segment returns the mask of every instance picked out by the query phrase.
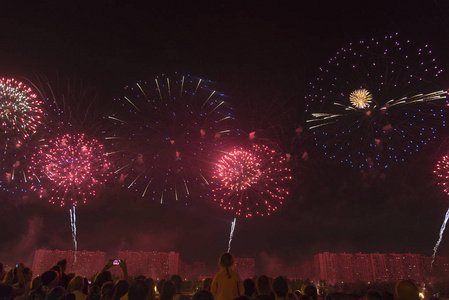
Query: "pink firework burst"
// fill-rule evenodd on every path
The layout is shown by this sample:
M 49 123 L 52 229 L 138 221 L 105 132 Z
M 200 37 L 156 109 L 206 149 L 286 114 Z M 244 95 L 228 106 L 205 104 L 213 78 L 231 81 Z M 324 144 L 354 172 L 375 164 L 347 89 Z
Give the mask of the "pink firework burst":
M 50 140 L 35 153 L 31 156 L 30 179 L 32 182 L 32 189 L 39 193 L 40 198 L 48 198 L 50 203 L 54 204 L 58 203 L 61 207 L 68 203 L 73 206 L 77 206 L 80 203 L 86 203 L 87 198 L 95 197 L 104 186 L 108 178 L 111 174 L 111 163 L 108 161 L 106 152 L 101 144 L 97 140 L 88 138 L 83 134 L 66 134 Z
M 281 205 L 289 193 L 287 187 L 292 178 L 290 169 L 286 158 L 277 151 L 264 145 L 251 144 L 248 149 L 235 149 L 222 156 L 215 165 L 212 183 L 213 186 L 212 193 L 213 200 L 219 204 L 223 209 L 234 211 L 237 216 L 251 217 L 255 215 L 261 216 L 268 215 L 277 210 L 279 205 Z
M 436 168 L 434 171 L 438 178 L 437 177 L 438 184 L 442 186 L 445 193 L 449 195 L 449 155 L 444 155 L 441 160 L 437 162 Z

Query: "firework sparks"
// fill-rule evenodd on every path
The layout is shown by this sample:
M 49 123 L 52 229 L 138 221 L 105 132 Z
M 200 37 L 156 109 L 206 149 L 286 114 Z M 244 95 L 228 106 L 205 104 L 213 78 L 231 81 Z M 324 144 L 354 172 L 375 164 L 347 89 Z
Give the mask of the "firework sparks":
M 437 163 L 436 168 L 433 172 L 437 175 L 438 185 L 442 186 L 444 192 L 449 196 L 449 185 L 448 187 L 449 179 L 449 156 L 446 155 Z M 449 209 L 448 209 L 445 216 L 444 220 L 439 233 L 439 238 L 433 249 L 433 252 L 431 264 L 431 268 L 432 268 L 439 246 L 442 240 L 443 236 L 449 217 Z
M 231 134 L 232 110 L 225 101 L 225 96 L 209 87 L 211 83 L 205 80 L 193 78 L 189 76 L 179 76 L 175 74 L 171 76 L 161 76 L 150 82 L 139 82 L 133 86 L 126 87 L 126 95 L 118 100 L 120 111 L 108 117 L 115 125 L 107 139 L 117 151 L 111 153 L 111 157 L 117 162 L 117 168 L 115 172 L 123 185 L 138 192 L 142 197 L 149 197 L 162 203 L 167 199 L 174 200 L 186 200 L 190 193 L 203 184 L 208 184 L 203 173 L 203 168 L 210 160 L 211 155 Z
M 32 183 L 32 189 L 39 193 L 40 198 L 48 198 L 50 203 L 62 206 L 69 202 L 74 207 L 81 203 L 86 203 L 87 198 L 96 196 L 99 190 L 103 188 L 106 181 L 111 173 L 111 164 L 108 160 L 102 144 L 94 139 L 89 139 L 83 134 L 70 135 L 69 133 L 50 140 L 35 153 L 31 156 L 30 179 Z
M 2 78 L 0 81 L 0 118 L 1 120 L 0 127 L 3 137 L 3 143 L 5 143 L 5 148 L 7 148 L 9 143 L 16 147 L 16 145 L 36 132 L 37 128 L 41 123 L 43 112 L 41 107 L 42 103 L 32 91 L 32 90 L 22 83 L 15 80 Z
M 213 200 L 219 204 L 223 209 L 234 211 L 237 216 L 241 215 L 248 217 L 257 215 L 261 216 L 268 215 L 277 210 L 279 205 L 282 205 L 285 198 L 289 193 L 287 189 L 287 185 L 292 178 L 290 169 L 286 159 L 278 152 L 265 145 L 252 144 L 248 149 L 235 149 L 222 156 L 216 164 L 213 176 L 213 187 L 212 194 Z
M 2 190 L 14 193 L 21 191 L 26 193 L 27 187 L 27 171 L 25 165 L 28 156 L 31 152 L 33 148 L 35 140 L 35 133 L 42 124 L 42 119 L 44 114 L 42 108 L 42 103 L 31 89 L 22 83 L 15 80 L 2 78 L 0 81 L 0 137 L 2 153 L 0 164 L 1 171 L 0 176 L 0 186 Z
M 350 99 L 351 104 L 355 107 L 361 109 L 363 109 L 369 106 L 372 101 L 372 96 L 368 90 L 364 89 L 359 89 L 352 92 L 351 93 L 349 97 Z
M 438 162 L 434 171 L 437 177 L 438 183 L 443 189 L 444 192 L 449 195 L 449 156 L 447 155 L 446 155 Z
M 317 146 L 328 157 L 358 168 L 387 167 L 392 163 L 404 161 L 406 156 L 417 151 L 435 137 L 436 131 L 445 125 L 444 115 L 447 111 L 447 91 L 436 88 L 437 80 L 442 71 L 437 65 L 428 46 L 417 48 L 409 41 L 401 41 L 396 34 L 380 40 L 361 41 L 340 49 L 334 57 L 328 60 L 328 68 L 321 68 L 316 81 L 310 83 L 310 93 L 305 97 L 308 102 L 306 110 L 312 111 L 311 118 L 307 121 Z

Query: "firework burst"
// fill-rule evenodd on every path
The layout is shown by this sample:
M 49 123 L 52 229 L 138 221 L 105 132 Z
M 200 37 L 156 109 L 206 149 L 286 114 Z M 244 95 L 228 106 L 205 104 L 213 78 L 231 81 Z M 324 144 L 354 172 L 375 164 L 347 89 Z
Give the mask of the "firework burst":
M 268 215 L 277 210 L 279 206 L 283 204 L 285 198 L 289 193 L 287 187 L 292 178 L 290 169 L 287 162 L 286 158 L 277 151 L 265 145 L 251 144 L 247 149 L 237 148 L 225 154 L 217 161 L 212 178 L 212 199 L 224 209 L 234 211 L 237 216 L 243 216 L 247 217 Z
M 368 107 L 372 101 L 372 96 L 368 90 L 364 89 L 360 89 L 352 92 L 351 93 L 349 97 L 351 104 L 355 107 L 359 109 L 363 109 Z
M 42 109 L 42 102 L 32 90 L 21 82 L 11 79 L 2 78 L 0 81 L 0 137 L 2 153 L 0 161 L 0 166 L 2 170 L 2 174 L 0 174 L 0 185 L 1 189 L 8 192 L 15 193 L 19 191 L 26 192 L 27 174 L 24 165 L 34 146 L 35 139 L 35 134 L 42 123 L 44 113 Z
M 118 167 L 115 172 L 123 186 L 133 189 L 143 197 L 149 197 L 162 203 L 166 199 L 185 200 L 193 189 L 208 183 L 203 174 L 203 167 L 209 163 L 211 156 L 232 133 L 232 109 L 228 105 L 223 94 L 217 92 L 209 87 L 211 82 L 186 76 L 179 76 L 175 74 L 171 76 L 161 76 L 150 82 L 139 82 L 132 86 L 127 86 L 125 96 L 117 100 L 120 106 L 116 113 L 108 117 L 114 124 L 111 134 L 106 138 L 117 151 L 111 153 Z
M 444 192 L 449 195 L 449 156 L 445 154 L 445 157 L 444 155 L 440 161 L 439 160 L 434 171 L 437 177 L 438 183 L 443 189 Z
M 361 168 L 368 167 L 388 167 L 392 162 L 405 160 L 406 156 L 417 151 L 435 137 L 437 129 L 445 125 L 444 115 L 447 111 L 446 90 L 438 90 L 435 86 L 438 77 L 442 71 L 437 65 L 428 46 L 417 48 L 409 41 L 400 41 L 397 35 L 386 36 L 380 41 L 375 40 L 361 41 L 340 49 L 335 56 L 328 61 L 328 67 L 320 69 L 319 76 L 310 85 L 311 92 L 305 97 L 308 102 L 306 110 L 312 113 L 308 123 L 316 144 L 329 158 Z
M 49 140 L 35 153 L 31 157 L 31 164 L 29 172 L 33 190 L 37 192 L 41 198 L 47 198 L 50 203 L 62 206 L 68 203 L 72 206 L 76 206 L 81 203 L 86 203 L 88 198 L 97 196 L 99 191 L 104 187 L 106 181 L 111 173 L 111 165 L 107 158 L 103 145 L 96 140 L 87 138 L 84 134 L 66 134 Z
M 41 123 L 43 112 L 41 107 L 42 103 L 32 91 L 32 90 L 22 83 L 15 80 L 2 78 L 0 81 L 0 115 L 1 123 L 0 127 L 2 135 L 2 143 L 6 149 L 9 146 L 15 147 L 25 139 L 36 132 L 37 128 Z

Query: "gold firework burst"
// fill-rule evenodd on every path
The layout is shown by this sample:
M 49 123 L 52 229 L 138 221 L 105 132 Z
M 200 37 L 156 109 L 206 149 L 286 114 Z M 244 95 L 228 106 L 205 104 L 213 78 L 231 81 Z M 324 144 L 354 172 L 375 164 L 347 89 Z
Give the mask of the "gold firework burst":
M 363 109 L 369 106 L 369 105 L 372 101 L 372 96 L 368 90 L 364 89 L 359 89 L 352 92 L 351 93 L 349 97 L 350 99 L 351 104 L 355 107 L 361 109 Z

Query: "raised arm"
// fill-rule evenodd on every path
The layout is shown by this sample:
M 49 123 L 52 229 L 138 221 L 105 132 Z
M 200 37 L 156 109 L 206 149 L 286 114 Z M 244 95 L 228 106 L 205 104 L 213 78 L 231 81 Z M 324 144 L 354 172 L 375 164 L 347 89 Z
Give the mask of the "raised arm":
M 126 261 L 124 260 L 120 260 L 120 261 L 119 265 L 122 270 L 122 279 L 126 281 L 128 281 L 128 274 L 127 270 Z
M 101 270 L 97 273 L 93 282 L 96 283 L 100 274 L 101 274 L 105 271 L 106 271 L 113 266 L 113 260 L 111 259 L 109 259 L 107 264 L 104 266 L 102 270 Z

